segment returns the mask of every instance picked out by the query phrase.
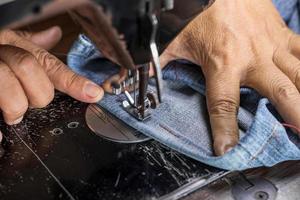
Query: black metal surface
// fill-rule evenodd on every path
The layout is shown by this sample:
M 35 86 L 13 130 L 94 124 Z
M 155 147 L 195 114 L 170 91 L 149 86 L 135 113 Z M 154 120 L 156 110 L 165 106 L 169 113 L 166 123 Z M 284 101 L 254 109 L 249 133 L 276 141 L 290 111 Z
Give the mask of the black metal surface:
M 131 0 L 91 0 L 102 7 L 110 17 L 111 15 L 112 23 L 119 33 L 123 35 L 128 50 L 135 64 L 143 64 L 151 61 L 150 43 L 152 30 L 151 15 L 154 14 L 158 17 L 159 24 L 157 36 L 157 43 L 160 54 L 167 46 L 188 23 L 215 1 L 213 0 Z M 33 16 L 38 17 L 38 15 L 43 13 L 43 7 L 48 5 L 49 2 L 58 2 L 51 0 L 18 0 L 13 2 L 0 6 L 0 11 L 1 15 L 0 22 L 0 27 L 3 27 L 29 16 Z M 58 8 L 68 12 L 70 8 L 66 7 L 64 10 L 60 7 Z M 87 0 L 77 1 L 80 2 L 90 2 Z M 174 9 L 173 7 L 169 5 L 174 5 Z M 95 23 L 94 27 L 98 25 Z M 65 3 L 66 1 L 60 1 Z
M 52 0 L 17 0 L 2 4 L 0 8 L 1 16 L 0 23 L 0 27 L 2 27 L 19 20 L 23 17 L 25 17 L 32 14 L 39 14 L 40 10 L 41 11 L 42 6 L 50 2 Z
M 112 16 L 112 21 L 118 32 L 124 35 L 128 50 L 136 64 L 143 64 L 148 62 L 151 60 L 150 43 L 151 35 L 153 27 L 149 15 L 154 14 L 157 16 L 159 23 L 157 39 L 157 43 L 160 54 L 167 46 L 188 23 L 212 4 L 215 0 L 185 0 L 187 1 L 179 0 L 129 0 L 123 1 L 101 0 L 96 0 L 99 4 L 103 5 Z M 167 10 L 169 6 L 167 6 L 171 1 L 174 6 L 174 8 Z
M 0 197 L 5 200 L 24 199 L 43 199 L 47 200 L 60 199 L 71 199 L 68 195 L 34 155 L 24 144 L 17 135 L 21 136 L 28 146 L 32 148 L 57 179 L 75 199 L 120 199 L 124 200 L 145 199 L 155 199 L 162 196 L 166 197 L 173 191 L 180 188 L 186 184 L 197 181 L 208 182 L 223 174 L 220 170 L 208 167 L 173 151 L 153 141 L 136 144 L 120 144 L 107 141 L 97 136 L 89 130 L 85 124 L 84 117 L 86 105 L 62 95 L 57 95 L 53 103 L 45 109 L 30 110 L 27 115 L 24 122 L 17 126 L 7 127 L 1 122 L 1 129 L 5 136 L 4 148 L 6 153 L 0 160 Z M 193 187 L 188 189 L 189 192 L 193 191 Z

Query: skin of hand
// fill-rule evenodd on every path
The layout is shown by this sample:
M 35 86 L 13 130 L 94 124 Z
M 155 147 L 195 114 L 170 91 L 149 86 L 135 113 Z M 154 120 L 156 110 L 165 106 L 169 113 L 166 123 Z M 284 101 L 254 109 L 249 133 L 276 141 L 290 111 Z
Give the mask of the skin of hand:
M 287 27 L 274 6 L 271 0 L 216 0 L 214 4 L 204 12 L 197 16 L 178 36 L 169 46 L 164 52 L 161 57 L 162 67 L 172 60 L 181 59 L 186 59 L 200 66 L 204 74 L 206 81 L 206 88 L 207 104 L 213 136 L 215 154 L 219 156 L 224 154 L 233 148 L 238 142 L 239 138 L 238 133 L 237 116 L 240 100 L 240 87 L 249 87 L 254 89 L 264 96 L 267 97 L 276 108 L 287 123 L 300 127 L 300 37 L 294 33 Z
M 41 32 L 35 33 L 22 32 L 9 30 L 2 30 L 0 33 L 0 83 L 1 87 L 0 98 L 0 106 L 5 122 L 10 125 L 19 123 L 23 118 L 24 113 L 27 111 L 28 107 L 35 108 L 41 108 L 47 106 L 52 100 L 54 96 L 54 88 L 69 95 L 78 100 L 89 103 L 93 103 L 99 101 L 103 95 L 103 89 L 89 80 L 74 73 L 61 61 L 47 51 L 56 45 L 60 40 L 62 36 L 62 30 L 58 27 L 52 27 Z

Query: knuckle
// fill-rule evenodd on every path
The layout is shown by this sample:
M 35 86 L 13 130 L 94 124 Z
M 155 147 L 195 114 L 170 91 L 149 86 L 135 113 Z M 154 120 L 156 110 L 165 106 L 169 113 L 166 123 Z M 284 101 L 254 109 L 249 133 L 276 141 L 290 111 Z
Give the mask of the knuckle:
M 287 99 L 293 100 L 291 99 L 297 98 L 298 94 L 298 91 L 291 85 L 285 81 L 286 82 L 279 82 L 275 84 L 274 83 L 273 95 L 278 97 L 274 99 L 277 99 L 279 101 Z
M 9 40 L 12 36 L 13 35 L 15 34 L 14 31 L 7 29 L 6 29 L 0 32 L 0 42 L 2 43 L 6 43 L 8 39 Z
M 17 30 L 19 31 L 14 31 L 14 33 L 20 37 L 24 38 L 28 38 L 32 35 L 28 32 L 26 31 Z
M 35 48 L 34 53 L 38 59 L 39 60 L 45 62 L 46 59 L 47 61 L 48 56 L 48 52 L 46 50 L 42 49 L 36 49 Z
M 43 49 L 39 49 L 34 50 L 34 55 L 36 55 L 37 59 L 40 63 L 45 69 L 48 72 L 56 71 L 61 65 L 62 64 L 56 57 L 52 55 L 47 51 Z
M 19 67 L 17 68 L 23 72 L 31 72 L 36 65 L 37 63 L 34 57 L 34 56 L 27 52 L 23 52 L 25 51 L 17 53 L 18 55 L 15 56 L 17 66 Z
M 280 55 L 282 54 L 283 50 L 279 48 L 276 48 L 273 53 L 273 58 L 272 59 L 274 63 L 280 63 L 281 58 Z
M 216 116 L 220 116 L 220 117 L 224 116 L 228 116 L 228 114 L 232 114 L 236 115 L 236 114 L 238 110 L 238 106 L 239 106 L 237 102 L 231 98 L 229 98 L 228 97 L 216 101 L 211 104 L 210 103 L 209 110 L 210 115 Z
M 67 80 L 65 83 L 65 88 L 70 88 L 78 82 L 80 78 L 79 77 L 77 74 L 73 73 Z

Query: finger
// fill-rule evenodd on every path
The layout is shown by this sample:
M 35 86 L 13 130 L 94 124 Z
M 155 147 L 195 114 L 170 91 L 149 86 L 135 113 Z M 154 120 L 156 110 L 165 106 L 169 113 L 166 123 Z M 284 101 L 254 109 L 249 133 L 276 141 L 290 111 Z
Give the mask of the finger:
M 56 89 L 69 95 L 73 97 L 78 100 L 89 103 L 93 103 L 97 102 L 102 98 L 104 93 L 101 87 L 87 79 L 75 73 L 71 70 L 59 60 L 44 50 L 40 49 L 39 51 L 35 51 L 35 55 L 40 63 L 44 63 L 42 64 L 46 71 L 50 79 L 54 85 Z
M 213 135 L 214 145 L 214 149 L 217 156 L 220 156 L 226 153 L 238 143 L 239 136 L 238 133 L 239 133 L 237 121 L 237 115 L 239 104 L 240 93 L 239 95 L 240 87 L 240 82 L 238 78 L 227 78 L 230 77 L 239 77 L 239 75 L 234 73 L 228 72 L 207 72 L 211 74 L 206 74 L 207 94 L 207 103 L 211 126 Z
M 5 122 L 10 125 L 17 124 L 23 119 L 23 114 L 27 111 L 28 105 L 27 97 L 26 96 L 21 85 L 18 80 L 8 66 L 2 62 L 0 62 L 0 83 L 1 87 L 0 98 L 0 107 L 2 111 Z
M 293 33 L 290 38 L 289 41 L 289 50 L 292 54 L 298 58 L 300 58 L 300 36 L 297 36 L 299 35 Z
M 273 61 L 280 69 L 283 73 L 287 75 L 291 81 L 295 84 L 299 91 L 300 89 L 300 61 L 294 56 L 288 52 L 284 50 L 279 50 L 274 54 Z
M 60 27 L 56 26 L 44 30 L 36 33 L 35 33 L 23 31 L 16 31 L 17 35 L 18 35 L 32 42 L 41 48 L 48 50 L 52 49 L 61 39 L 62 37 L 62 31 Z
M 30 106 L 36 108 L 41 108 L 46 106 L 53 100 L 54 96 L 54 87 L 47 75 L 34 56 L 28 52 L 20 48 L 7 45 L 0 45 L 0 59 L 8 65 L 20 82 L 24 90 L 29 101 Z
M 267 97 L 272 103 L 278 111 L 283 119 L 288 123 L 294 125 L 298 127 L 300 126 L 300 96 L 298 91 L 296 87 L 289 78 L 278 69 L 274 64 L 270 64 L 270 66 L 263 71 L 257 72 L 260 74 L 251 78 L 255 81 L 252 84 L 255 89 L 261 94 Z
M 94 103 L 98 101 L 102 98 L 104 93 L 101 87 L 97 85 L 89 80 L 81 76 L 76 74 L 67 67 L 64 63 L 59 60 L 54 56 L 45 50 L 40 48 L 29 41 L 20 39 L 20 37 L 16 35 L 10 37 L 10 41 L 9 42 L 32 53 L 40 64 L 44 69 L 56 89 L 69 95 L 78 100 L 89 103 Z

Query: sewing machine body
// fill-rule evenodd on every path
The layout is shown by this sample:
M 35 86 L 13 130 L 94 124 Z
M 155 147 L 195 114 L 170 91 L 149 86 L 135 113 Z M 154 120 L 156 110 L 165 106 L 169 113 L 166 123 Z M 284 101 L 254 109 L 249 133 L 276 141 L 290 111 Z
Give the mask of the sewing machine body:
M 114 94 L 119 94 L 124 91 L 128 99 L 122 103 L 124 109 L 137 119 L 143 121 L 151 117 L 151 109 L 155 109 L 162 101 L 163 90 L 161 68 L 159 60 L 159 56 L 168 45 L 190 21 L 212 4 L 213 0 L 131 0 L 122 1 L 114 0 L 96 0 L 92 1 L 86 0 L 65 1 L 37 0 L 24 0 L 22 1 L 14 1 L 0 8 L 2 15 L 0 23 L 0 27 L 17 27 L 65 11 L 69 12 L 73 17 L 83 28 L 86 33 L 98 48 L 104 56 L 121 66 L 123 70 L 120 80 L 112 82 L 109 86 Z M 156 91 L 148 91 L 150 63 L 151 63 L 154 69 L 156 84 Z M 133 98 L 129 93 L 126 88 L 132 88 L 133 92 Z
M 0 196 L 4 199 L 93 199 L 178 199 L 223 177 L 230 173 L 207 166 L 174 151 L 146 137 L 122 123 L 101 108 L 93 105 L 88 108 L 86 104 L 80 103 L 62 95 L 57 95 L 54 102 L 46 109 L 29 111 L 23 123 L 13 128 L 4 126 L 4 121 L 0 121 L 0 129 L 8 135 L 4 142 L 5 154 L 0 160 Z M 158 56 L 153 54 L 152 44 L 156 44 L 158 55 L 162 52 L 183 27 L 213 1 L 204 0 L 147 1 L 152 3 L 153 7 L 142 6 L 146 1 L 130 0 L 126 1 L 100 0 L 91 2 L 86 0 L 59 1 L 41 0 L 23 0 L 0 7 L 1 16 L 0 27 L 16 28 L 57 14 L 67 10 L 71 15 L 84 24 L 86 33 L 111 60 L 131 71 L 140 70 L 144 73 L 148 66 L 143 65 L 152 61 Z M 99 21 L 103 23 L 109 22 L 114 25 L 105 30 L 112 31 L 110 43 L 103 46 L 103 40 L 93 36 L 100 34 L 97 29 L 89 29 L 90 23 L 80 18 L 86 14 L 86 9 L 97 16 L 99 4 L 104 14 L 115 13 L 109 21 Z M 63 189 L 28 148 L 25 143 L 30 146 L 43 162 L 60 181 L 71 196 Z M 85 121 L 90 117 L 94 125 L 106 132 L 106 136 L 98 137 L 92 127 Z M 220 193 L 211 194 L 211 190 L 201 190 L 201 199 L 208 198 L 212 195 L 219 197 Z M 143 90 L 147 91 L 147 73 L 145 77 L 136 78 L 136 82 L 141 80 Z M 154 38 L 154 28 L 152 15 L 158 20 L 157 31 Z M 124 42 L 118 43 L 118 35 L 113 29 L 124 35 Z M 24 143 L 17 138 L 15 132 L 21 135 Z M 131 104 L 128 111 L 136 114 Z M 222 197 L 231 198 L 227 191 Z M 117 54 L 111 53 L 111 49 L 116 50 Z M 90 20 L 96 16 L 87 15 Z M 153 104 L 148 102 L 148 106 L 154 108 Z M 78 6 L 83 9 L 75 11 Z M 142 21 L 136 20 L 140 16 Z M 145 96 L 149 98 L 146 91 Z

